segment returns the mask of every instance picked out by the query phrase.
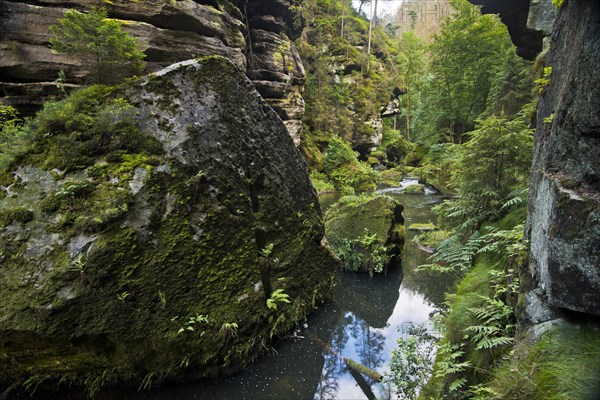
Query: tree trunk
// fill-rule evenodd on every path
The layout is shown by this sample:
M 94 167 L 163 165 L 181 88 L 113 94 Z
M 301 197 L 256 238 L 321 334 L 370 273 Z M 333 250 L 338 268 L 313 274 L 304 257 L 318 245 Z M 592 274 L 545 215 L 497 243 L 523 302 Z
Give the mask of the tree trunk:
M 410 92 L 408 88 L 407 87 L 406 100 L 406 136 L 407 140 L 410 140 Z
M 344 33 L 344 12 L 345 14 L 344 0 L 341 0 L 341 5 L 342 9 L 341 16 L 341 33 L 340 35 L 343 39 Z
M 374 8 L 372 8 L 372 14 L 370 19 L 369 28 L 368 40 L 367 57 L 367 72 L 369 72 L 370 66 L 371 41 L 372 39 L 372 32 L 374 21 L 377 11 L 377 0 L 374 0 Z

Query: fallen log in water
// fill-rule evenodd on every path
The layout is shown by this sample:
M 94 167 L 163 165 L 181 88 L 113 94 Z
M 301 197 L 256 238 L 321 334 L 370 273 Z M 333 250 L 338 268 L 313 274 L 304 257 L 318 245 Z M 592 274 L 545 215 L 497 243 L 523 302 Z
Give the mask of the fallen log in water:
M 344 357 L 343 360 L 348 368 L 355 371 L 360 373 L 372 379 L 377 382 L 381 382 L 383 380 L 383 376 L 377 372 L 361 364 L 360 364 L 349 358 Z

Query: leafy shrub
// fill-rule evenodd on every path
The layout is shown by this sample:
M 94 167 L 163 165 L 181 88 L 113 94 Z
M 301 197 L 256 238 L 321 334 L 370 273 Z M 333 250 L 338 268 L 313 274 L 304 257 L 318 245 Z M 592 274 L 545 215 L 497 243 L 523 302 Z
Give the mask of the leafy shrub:
M 367 163 L 358 161 L 356 154 L 349 145 L 343 139 L 336 137 L 331 140 L 323 161 L 324 170 L 328 174 L 336 189 L 340 190 L 345 193 L 361 192 L 374 190 L 376 187 L 377 174 Z
M 406 399 L 416 399 L 427 381 L 431 375 L 433 368 L 433 358 L 435 354 L 437 338 L 427 333 L 427 327 L 422 324 L 410 324 L 407 329 L 407 336 L 399 338 L 393 351 L 390 363 L 390 373 L 389 381 L 394 384 L 401 398 Z
M 377 242 L 377 233 L 371 234 L 366 227 L 363 236 L 355 239 L 344 238 L 341 244 L 333 246 L 333 250 L 336 255 L 341 261 L 342 269 L 348 271 L 367 271 L 371 274 L 374 273 L 381 273 L 387 261 L 387 248 Z

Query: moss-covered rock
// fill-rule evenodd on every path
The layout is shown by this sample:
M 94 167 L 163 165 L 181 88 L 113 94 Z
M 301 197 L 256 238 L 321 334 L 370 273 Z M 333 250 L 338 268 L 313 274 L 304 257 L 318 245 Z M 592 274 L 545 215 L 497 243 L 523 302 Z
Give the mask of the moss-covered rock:
M 403 193 L 408 194 L 423 194 L 425 193 L 425 189 L 423 184 L 412 184 L 403 189 Z
M 388 169 L 390 170 L 385 170 L 381 172 L 381 179 L 379 183 L 386 186 L 393 187 L 399 187 L 401 182 L 405 175 L 405 174 L 402 170 L 394 169 Z
M 79 99 L 56 103 L 33 123 L 39 132 L 29 151 L 2 173 L 15 177 L 0 205 L 2 210 L 13 210 L 0 232 L 0 378 L 33 382 L 47 378 L 86 384 L 91 391 L 111 382 L 145 382 L 184 375 L 188 377 L 212 376 L 237 369 L 268 348 L 270 338 L 287 331 L 313 308 L 315 300 L 328 294 L 337 262 L 326 244 L 317 195 L 308 178 L 306 166 L 282 123 L 239 69 L 223 58 L 214 57 L 177 64 L 139 81 L 111 90 L 82 92 Z M 266 307 L 269 293 L 281 289 L 291 303 L 279 303 L 277 309 Z M 63 162 L 62 157 L 78 157 L 79 162 Z
M 432 223 L 414 223 L 409 225 L 408 230 L 413 231 L 424 232 L 431 231 L 437 229 L 436 225 Z
M 359 196 L 344 196 L 328 210 L 325 217 L 326 235 L 336 254 L 341 259 L 343 268 L 348 270 L 366 272 L 381 272 L 398 263 L 406 235 L 402 216 L 403 206 L 395 200 L 388 196 L 365 197 Z

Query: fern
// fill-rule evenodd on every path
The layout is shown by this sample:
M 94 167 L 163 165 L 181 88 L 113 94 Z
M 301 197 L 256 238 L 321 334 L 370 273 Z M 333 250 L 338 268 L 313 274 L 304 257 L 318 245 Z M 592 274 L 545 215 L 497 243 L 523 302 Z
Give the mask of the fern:
M 480 323 L 477 325 L 471 325 L 464 329 L 465 335 L 465 339 L 471 340 L 475 345 L 476 350 L 486 349 L 488 350 L 502 347 L 511 344 L 513 341 L 514 325 L 510 323 L 513 315 L 513 309 L 502 301 L 500 299 L 483 296 L 478 296 L 484 301 L 484 305 L 480 307 L 468 308 L 469 313 Z
M 269 310 L 277 310 L 277 303 L 290 303 L 289 296 L 289 295 L 283 292 L 283 289 L 278 289 L 271 293 L 271 294 L 269 299 L 267 299 L 266 304 Z
M 433 263 L 419 266 L 419 270 L 425 270 L 447 272 L 463 272 L 471 267 L 474 257 L 478 252 L 484 242 L 479 233 L 480 232 L 474 232 L 463 245 L 458 235 L 454 235 L 440 243 L 437 248 L 435 253 L 430 258 Z

